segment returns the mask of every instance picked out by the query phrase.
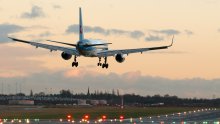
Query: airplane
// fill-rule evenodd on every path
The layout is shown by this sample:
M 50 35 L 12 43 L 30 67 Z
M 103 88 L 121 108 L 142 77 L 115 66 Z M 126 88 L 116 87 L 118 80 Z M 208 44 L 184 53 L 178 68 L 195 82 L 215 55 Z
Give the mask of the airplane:
M 97 40 L 89 39 L 84 38 L 83 25 L 82 15 L 82 11 L 80 7 L 79 9 L 79 40 L 76 44 L 61 42 L 58 41 L 48 40 L 47 41 L 66 45 L 70 47 L 67 47 L 53 45 L 40 43 L 38 42 L 28 41 L 10 37 L 7 37 L 15 41 L 28 44 L 29 44 L 36 47 L 48 49 L 52 52 L 53 51 L 61 51 L 61 57 L 65 60 L 70 60 L 74 55 L 74 60 L 72 63 L 72 67 L 78 67 L 79 63 L 77 61 L 77 57 L 83 56 L 86 57 L 96 57 L 100 60 L 99 61 L 96 66 L 100 66 L 107 69 L 109 66 L 109 64 L 107 62 L 107 58 L 113 56 L 118 63 L 121 63 L 125 61 L 125 55 L 127 55 L 133 53 L 142 53 L 148 51 L 163 49 L 167 49 L 173 45 L 174 36 L 173 36 L 171 44 L 167 46 L 152 47 L 146 48 L 125 49 L 114 50 L 110 50 L 108 49 L 108 45 L 113 43 L 107 43 L 101 40 Z M 104 58 L 104 61 L 105 62 L 101 63 L 101 59 Z

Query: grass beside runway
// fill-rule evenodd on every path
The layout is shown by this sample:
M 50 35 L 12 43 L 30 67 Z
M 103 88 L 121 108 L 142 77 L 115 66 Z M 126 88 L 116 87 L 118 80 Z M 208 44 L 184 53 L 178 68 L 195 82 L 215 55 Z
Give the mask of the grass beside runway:
M 117 107 L 41 107 L 31 106 L 33 107 L 27 106 L 0 106 L 0 118 L 14 119 L 15 118 L 23 119 L 27 118 L 32 119 L 58 119 L 63 118 L 61 119 L 66 119 L 68 114 L 72 115 L 73 119 L 81 119 L 85 115 L 89 115 L 90 120 L 91 119 L 96 119 L 101 118 L 102 115 L 106 115 L 108 119 L 118 119 L 120 115 L 122 115 L 126 118 L 135 118 L 147 116 L 159 115 L 175 113 L 180 112 L 190 111 L 198 109 L 199 108 L 185 107 L 135 107 L 126 107 L 123 109 L 121 109 Z

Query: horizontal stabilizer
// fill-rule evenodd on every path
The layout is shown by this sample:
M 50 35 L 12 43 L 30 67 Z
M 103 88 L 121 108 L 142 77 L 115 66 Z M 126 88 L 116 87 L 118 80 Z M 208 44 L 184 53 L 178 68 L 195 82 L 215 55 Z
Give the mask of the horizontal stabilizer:
M 48 40 L 46 41 L 53 42 L 63 44 L 71 46 L 75 46 L 76 48 L 76 44 L 73 44 L 61 42 L 57 41 Z
M 86 47 L 96 46 L 99 46 L 111 44 L 113 43 L 103 43 L 101 44 L 90 44 L 82 45 Z

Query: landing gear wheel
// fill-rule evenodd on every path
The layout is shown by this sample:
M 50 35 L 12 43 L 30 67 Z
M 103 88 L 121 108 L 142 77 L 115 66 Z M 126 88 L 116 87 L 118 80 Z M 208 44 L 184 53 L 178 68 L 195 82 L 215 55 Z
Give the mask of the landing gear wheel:
M 72 65 L 72 67 L 75 67 L 73 66 L 78 67 L 79 63 L 78 65 L 78 62 L 73 62 Z
M 102 64 L 102 68 L 106 68 L 106 70 L 109 66 L 107 62 L 107 57 L 103 58 L 105 59 L 104 63 Z M 100 64 L 100 66 L 101 66 L 101 65 Z
M 101 58 L 99 58 L 99 63 L 98 61 L 97 66 L 102 66 L 101 62 Z
M 78 67 L 79 64 L 76 59 L 77 57 L 75 55 L 74 60 L 74 62 L 72 62 L 72 67 L 75 67 L 73 66 Z
M 106 68 L 106 70 L 109 66 L 109 65 L 104 63 L 103 65 L 102 63 L 102 68 Z
M 73 68 L 75 66 L 75 62 L 73 62 L 72 65 Z

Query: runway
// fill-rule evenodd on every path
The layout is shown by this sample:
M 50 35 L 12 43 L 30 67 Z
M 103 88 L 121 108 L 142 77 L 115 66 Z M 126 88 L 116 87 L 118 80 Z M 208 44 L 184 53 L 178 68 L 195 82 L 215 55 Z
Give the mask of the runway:
M 103 119 L 95 120 L 91 120 L 87 121 L 83 120 L 68 120 L 64 119 L 54 120 L 42 120 L 38 119 L 30 120 L 28 119 L 24 120 L 20 120 L 16 119 L 10 120 L 2 119 L 0 124 L 4 124 L 21 123 L 41 124 L 61 124 L 80 123 L 88 123 L 93 124 L 97 123 L 108 124 L 114 124 L 118 123 L 127 124 L 137 124 L 144 123 L 149 124 L 147 123 L 156 124 L 220 124 L 220 110 L 218 109 L 202 109 L 198 110 L 179 113 L 175 113 L 167 115 L 154 116 L 135 118 L 127 118 L 122 120 L 118 119 L 113 119 L 101 120 Z
M 148 117 L 136 119 L 133 120 L 133 122 L 138 123 L 147 123 L 164 124 L 178 123 L 185 124 L 197 123 L 208 124 L 206 123 L 213 124 L 219 124 L 220 118 L 220 110 L 214 109 L 210 110 L 206 109 L 205 110 L 201 109 L 203 110 L 192 111 L 180 113 L 176 113 L 167 115 L 156 116 L 152 117 Z M 131 123 L 131 118 L 130 121 Z

